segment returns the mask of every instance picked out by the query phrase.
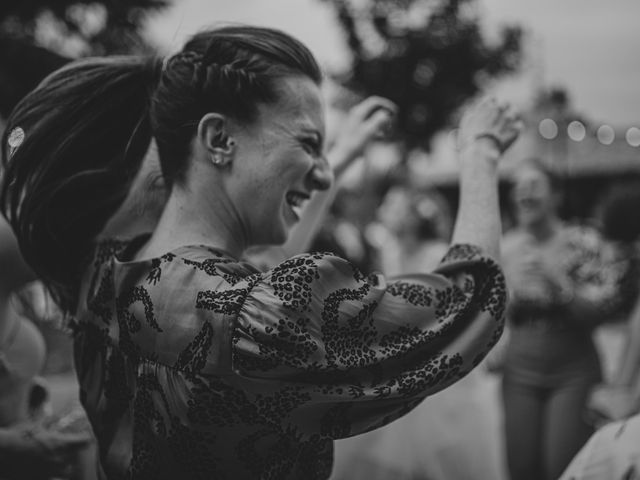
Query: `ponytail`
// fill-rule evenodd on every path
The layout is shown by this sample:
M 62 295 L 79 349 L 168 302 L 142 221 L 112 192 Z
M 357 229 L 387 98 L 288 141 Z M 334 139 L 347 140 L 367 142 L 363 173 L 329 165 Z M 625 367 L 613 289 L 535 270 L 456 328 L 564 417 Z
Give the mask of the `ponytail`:
M 15 232 L 24 258 L 49 288 L 58 304 L 68 312 L 76 308 L 80 280 L 95 239 L 125 198 L 151 141 L 149 111 L 150 99 L 159 75 L 159 61 L 137 57 L 109 57 L 77 61 L 53 73 L 17 105 L 10 116 L 2 140 L 2 175 L 0 187 L 0 208 Z M 17 128 L 24 130 L 24 140 L 17 147 L 15 140 Z M 8 144 L 13 131 L 15 136 Z

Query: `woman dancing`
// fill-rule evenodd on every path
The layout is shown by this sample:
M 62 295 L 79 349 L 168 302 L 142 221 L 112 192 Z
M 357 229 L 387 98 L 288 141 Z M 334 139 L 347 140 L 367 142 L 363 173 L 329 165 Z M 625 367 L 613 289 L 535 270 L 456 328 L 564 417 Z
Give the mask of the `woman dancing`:
M 502 273 L 494 261 L 498 248 L 497 161 L 519 133 L 518 121 L 494 101 L 484 101 L 464 117 L 460 134 L 461 206 L 451 248 L 435 274 L 418 274 L 388 282 L 383 276 L 363 274 L 338 256 L 316 254 L 296 256 L 263 273 L 239 259 L 250 245 L 284 243 L 313 192 L 328 188 L 333 177 L 323 154 L 324 120 L 319 67 L 305 46 L 280 31 L 235 25 L 199 33 L 164 63 L 136 56 L 83 60 L 55 72 L 18 105 L 10 117 L 3 141 L 4 175 L 0 200 L 2 210 L 14 229 L 26 259 L 47 285 L 63 310 L 74 313 L 76 360 L 82 401 L 97 437 L 104 478 L 279 478 L 327 478 L 331 470 L 333 440 L 380 427 L 409 411 L 428 395 L 447 387 L 470 371 L 497 341 L 502 330 L 505 295 Z M 153 233 L 126 241 L 97 239 L 123 201 L 153 137 L 170 194 Z

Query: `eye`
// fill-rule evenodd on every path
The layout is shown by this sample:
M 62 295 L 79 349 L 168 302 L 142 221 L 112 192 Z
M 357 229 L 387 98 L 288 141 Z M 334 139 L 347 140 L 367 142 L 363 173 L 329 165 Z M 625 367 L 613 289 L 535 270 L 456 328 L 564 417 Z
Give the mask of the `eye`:
M 316 139 L 312 138 L 306 138 L 301 140 L 302 147 L 305 152 L 310 155 L 315 157 L 320 156 L 321 152 L 320 151 L 320 146 Z

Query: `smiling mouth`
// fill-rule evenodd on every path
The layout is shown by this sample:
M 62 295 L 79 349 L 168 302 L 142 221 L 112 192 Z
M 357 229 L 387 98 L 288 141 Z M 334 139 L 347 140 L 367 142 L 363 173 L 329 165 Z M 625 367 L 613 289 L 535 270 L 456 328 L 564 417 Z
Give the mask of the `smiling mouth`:
M 297 218 L 299 220 L 305 203 L 310 197 L 309 195 L 298 192 L 291 191 L 286 193 L 286 202 L 291 208 Z

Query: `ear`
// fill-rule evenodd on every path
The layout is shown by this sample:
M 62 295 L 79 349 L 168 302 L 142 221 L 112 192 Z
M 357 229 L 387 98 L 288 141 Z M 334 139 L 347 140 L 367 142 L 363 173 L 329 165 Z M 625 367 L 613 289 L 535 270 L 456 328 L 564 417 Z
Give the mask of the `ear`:
M 214 158 L 219 158 L 222 156 L 231 158 L 235 150 L 235 142 L 228 132 L 227 128 L 228 122 L 226 117 L 220 113 L 211 112 L 203 116 L 198 124 L 197 135 L 198 140 L 209 154 Z M 221 163 L 219 161 L 213 163 Z

